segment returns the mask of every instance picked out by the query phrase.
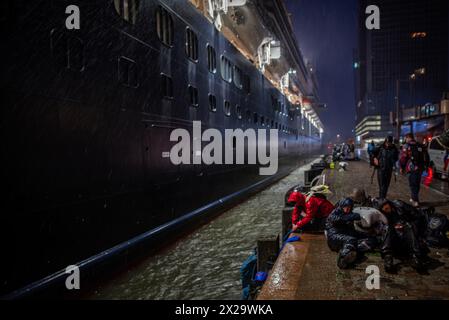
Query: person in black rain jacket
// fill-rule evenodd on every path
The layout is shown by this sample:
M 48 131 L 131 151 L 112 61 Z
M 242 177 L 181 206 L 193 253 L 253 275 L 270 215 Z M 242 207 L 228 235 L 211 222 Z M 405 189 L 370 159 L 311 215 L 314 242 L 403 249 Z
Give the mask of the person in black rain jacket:
M 356 261 L 358 253 L 362 253 L 371 250 L 371 246 L 366 241 L 367 236 L 356 231 L 354 227 L 354 221 L 362 220 L 359 214 L 352 212 L 354 204 L 353 199 L 347 198 L 338 203 L 336 209 L 328 216 L 326 223 L 326 235 L 329 248 L 333 251 L 339 252 L 337 262 L 338 268 L 345 269 L 351 267 Z
M 382 146 L 381 146 L 374 151 L 374 165 L 377 170 L 378 183 L 379 187 L 379 198 L 386 199 L 392 176 L 394 169 L 399 158 L 399 152 L 397 148 L 394 144 L 393 138 L 394 137 L 390 136 L 385 139 L 385 141 Z

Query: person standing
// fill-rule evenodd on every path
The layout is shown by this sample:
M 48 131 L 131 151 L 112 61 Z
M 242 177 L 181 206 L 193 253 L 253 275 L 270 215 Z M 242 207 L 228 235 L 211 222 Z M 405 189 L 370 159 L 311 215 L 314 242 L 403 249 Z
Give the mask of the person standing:
M 374 160 L 373 158 L 374 165 L 377 169 L 377 173 L 379 189 L 379 197 L 383 199 L 387 198 L 388 190 L 390 185 L 393 172 L 399 157 L 399 152 L 397 148 L 394 143 L 392 136 L 388 136 L 385 140 L 383 144 L 373 152 Z
M 446 149 L 445 155 L 444 158 L 444 166 L 443 170 L 442 179 L 444 180 L 448 179 L 448 175 L 449 157 L 449 149 Z
M 416 141 L 413 134 L 410 133 L 405 136 L 405 143 L 401 151 L 400 162 L 400 170 L 402 175 L 404 172 L 408 175 L 409 185 L 411 193 L 411 197 L 410 201 L 414 207 L 420 207 L 419 199 L 419 195 L 421 182 L 421 178 L 424 171 L 428 168 L 430 164 L 430 160 L 429 155 L 425 146 L 421 144 Z
M 374 141 L 370 141 L 372 142 L 368 144 L 367 151 L 369 158 L 370 165 L 372 168 L 373 164 L 374 152 L 376 148 Z

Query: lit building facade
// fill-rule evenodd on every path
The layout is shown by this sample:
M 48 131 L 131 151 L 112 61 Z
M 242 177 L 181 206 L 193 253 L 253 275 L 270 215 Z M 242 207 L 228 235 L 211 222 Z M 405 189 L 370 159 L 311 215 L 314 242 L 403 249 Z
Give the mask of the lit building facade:
M 356 139 L 361 144 L 370 140 L 380 141 L 388 135 L 396 135 L 395 115 L 398 95 L 400 109 L 418 108 L 429 103 L 433 104 L 441 101 L 443 95 L 448 89 L 449 4 L 446 0 L 427 1 L 423 0 L 414 0 L 406 2 L 398 0 L 376 0 L 372 1 L 362 0 L 359 3 L 359 45 L 354 55 L 354 65 L 356 89 Z M 380 30 L 369 30 L 364 26 L 367 15 L 364 10 L 370 5 L 377 5 L 380 10 Z

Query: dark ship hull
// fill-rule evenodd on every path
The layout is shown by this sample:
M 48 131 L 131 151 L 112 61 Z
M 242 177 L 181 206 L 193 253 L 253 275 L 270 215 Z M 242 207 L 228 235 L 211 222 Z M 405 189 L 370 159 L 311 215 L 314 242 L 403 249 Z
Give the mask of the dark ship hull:
M 170 132 L 177 127 L 192 131 L 192 121 L 202 121 L 204 129 L 279 127 L 279 176 L 297 167 L 301 159 L 317 151 L 321 143 L 317 135 L 308 135 L 310 123 L 294 114 L 286 98 L 201 15 L 187 1 L 141 1 L 135 23 L 130 23 L 119 16 L 113 1 L 77 1 L 81 11 L 81 29 L 73 31 L 65 28 L 67 1 L 5 1 L 4 35 L 2 67 L 2 180 L 6 188 L 2 204 L 2 293 L 7 293 L 134 237 L 179 218 L 192 211 L 264 180 L 257 166 L 172 165 L 161 153 L 171 151 Z M 207 43 L 215 48 L 219 65 L 222 53 L 245 74 L 247 83 L 243 89 L 223 80 L 219 71 L 212 73 L 208 71 Z M 171 15 L 173 22 L 173 46 L 167 46 L 158 38 L 156 13 L 161 7 Z M 188 26 L 198 37 L 197 63 L 186 57 L 185 30 Z M 191 107 L 189 97 L 189 85 L 198 89 L 198 107 Z M 273 98 L 281 102 L 289 116 L 283 115 L 273 108 Z M 225 99 L 233 108 L 230 117 L 223 112 Z M 171 78 L 172 97 L 167 97 L 167 81 L 163 74 Z M 216 112 L 210 112 L 210 94 L 216 97 Z M 241 120 L 236 112 L 237 105 L 244 111 Z

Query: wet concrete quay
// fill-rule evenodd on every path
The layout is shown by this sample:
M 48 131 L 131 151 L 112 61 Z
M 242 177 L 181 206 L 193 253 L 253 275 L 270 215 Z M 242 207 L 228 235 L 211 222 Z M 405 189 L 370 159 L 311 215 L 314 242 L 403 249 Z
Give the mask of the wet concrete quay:
M 226 212 L 210 223 L 200 228 L 186 237 L 178 241 L 165 251 L 145 260 L 121 275 L 100 285 L 87 295 L 87 299 L 190 299 L 194 300 L 215 299 L 236 300 L 240 299 L 242 290 L 239 271 L 242 264 L 253 251 L 258 239 L 279 234 L 281 229 L 281 213 L 284 206 L 284 195 L 289 188 L 304 181 L 304 171 L 310 168 L 310 164 L 320 159 L 314 158 L 303 161 L 304 165 L 283 179 L 242 203 Z
M 301 242 L 287 244 L 284 250 L 279 257 L 264 288 L 259 296 L 261 300 L 275 299 L 288 300 L 369 299 L 449 299 L 449 254 L 447 249 L 432 249 L 430 256 L 432 260 L 427 274 L 419 274 L 405 263 L 400 263 L 397 275 L 386 274 L 383 269 L 383 261 L 378 253 L 368 254 L 366 259 L 353 270 L 339 270 L 336 264 L 337 254 L 329 250 L 324 235 L 303 235 Z M 333 193 L 329 200 L 335 202 L 349 194 L 355 187 L 365 189 L 369 195 L 377 196 L 378 190 L 376 179 L 371 185 L 372 170 L 365 161 L 351 162 L 347 172 L 340 172 L 336 170 L 325 170 L 327 181 Z M 443 193 L 424 185 L 421 192 L 421 200 L 427 206 L 435 206 L 437 212 L 449 215 L 449 197 Z M 409 201 L 409 191 L 406 177 L 400 175 L 395 183 L 394 178 L 390 187 L 389 198 Z M 367 277 L 366 268 L 371 265 L 377 265 L 380 270 L 380 290 L 368 290 L 365 284 Z M 428 185 L 432 185 L 432 181 L 422 181 Z

